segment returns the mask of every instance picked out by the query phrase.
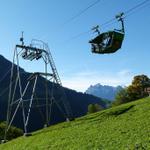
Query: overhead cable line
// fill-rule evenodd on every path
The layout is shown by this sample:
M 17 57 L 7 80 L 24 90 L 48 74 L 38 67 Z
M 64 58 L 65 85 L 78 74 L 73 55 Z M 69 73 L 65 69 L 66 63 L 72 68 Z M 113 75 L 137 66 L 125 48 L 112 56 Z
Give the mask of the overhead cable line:
M 150 1 L 150 0 L 146 0 L 142 2 L 131 8 L 124 12 L 124 17 L 122 18 L 126 18 L 133 13 L 134 10 L 136 10 L 145 4 Z M 87 30 L 89 31 L 82 32 L 70 38 L 68 41 L 70 41 L 75 39 L 86 34 L 90 32 L 92 30 Z M 113 23 L 117 20 L 116 19 L 115 17 L 107 21 L 100 25 L 101 28 L 103 26 L 104 27 Z M 142 7 L 143 8 L 146 6 Z
M 132 15 L 133 14 L 134 14 L 138 11 L 139 11 L 147 6 L 148 5 L 145 5 L 147 2 L 150 2 L 150 0 L 145 0 L 145 1 L 141 3 L 137 6 L 135 6 L 133 10 L 132 8 L 124 13 L 127 15 L 123 18 L 126 18 Z M 140 6 L 140 4 L 141 4 L 141 5 Z M 150 3 L 149 3 L 149 4 L 150 4 Z
M 66 21 L 64 24 L 66 24 L 74 20 L 78 17 L 85 13 L 85 12 L 100 2 L 102 0 L 96 0 L 96 1 L 92 3 L 87 7 L 82 10 L 78 13 Z
M 74 36 L 67 40 L 68 43 L 70 41 L 76 39 L 81 36 L 87 34 L 91 32 L 91 28 L 90 30 L 83 32 L 80 33 Z
M 124 18 L 126 18 L 129 14 L 130 13 L 131 13 L 135 10 L 139 8 L 145 4 L 150 1 L 150 0 L 146 0 L 144 1 L 129 9 L 125 11 L 124 12 Z M 117 20 L 116 19 L 115 17 L 111 19 L 100 25 L 103 26 L 108 25 L 109 24 Z
M 124 12 L 124 17 L 125 15 L 124 19 L 129 13 L 131 13 L 135 10 L 139 8 L 145 4 L 149 1 L 150 1 L 150 0 L 146 0 L 144 1 L 129 9 L 125 11 Z M 113 18 L 107 21 L 100 25 L 103 26 L 108 25 L 109 24 L 115 21 L 116 21 L 116 17 Z
M 4 75 L 1 79 L 0 82 L 1 83 L 5 78 L 11 70 L 11 67 Z
M 7 91 L 8 89 L 9 91 L 9 86 L 10 85 L 6 86 L 7 87 L 3 89 L 0 93 L 0 97 L 4 95 Z M 1 81 L 0 79 L 0 82 L 4 81 L 6 80 L 4 80 L 7 75 L 10 71 L 9 69 L 7 73 L 6 71 L 6 73 L 3 77 Z M 15 80 L 14 81 L 13 79 L 12 84 L 14 84 Z M 23 74 L 25 73 L 21 73 L 19 74 Z
M 127 14 L 131 12 L 136 9 L 145 4 L 149 1 L 150 1 L 150 0 L 146 0 L 142 2 L 133 7 L 123 13 Z
M 8 89 L 9 91 L 9 84 L 7 87 L 0 92 L 0 97 L 6 93 L 7 91 Z M 15 82 L 14 80 L 13 83 Z
M 145 4 L 150 1 L 150 0 L 146 0 L 144 1 L 129 9 L 125 11 L 124 12 L 124 17 L 122 18 L 126 18 L 136 12 L 138 12 L 134 10 L 139 10 L 140 7 L 141 9 L 145 7 L 145 5 L 143 4 Z M 115 17 L 111 19 L 100 25 L 101 27 L 104 26 L 104 27 L 115 23 L 113 22 L 116 22 L 116 18 Z M 141 7 L 142 6 L 144 7 Z

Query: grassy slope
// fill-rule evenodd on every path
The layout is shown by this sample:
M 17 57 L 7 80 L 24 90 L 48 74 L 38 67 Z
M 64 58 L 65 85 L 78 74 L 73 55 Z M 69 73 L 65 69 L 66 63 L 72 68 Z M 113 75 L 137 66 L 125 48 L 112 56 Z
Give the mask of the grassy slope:
M 62 123 L 39 131 L 34 133 L 32 137 L 21 137 L 15 140 L 9 142 L 5 144 L 0 145 L 0 150 L 48 150 L 46 149 L 55 150 L 99 150 L 124 150 L 143 149 L 150 150 L 150 98 L 145 98 L 147 99 L 143 99 L 113 108 L 77 119 L 75 121 L 71 122 Z

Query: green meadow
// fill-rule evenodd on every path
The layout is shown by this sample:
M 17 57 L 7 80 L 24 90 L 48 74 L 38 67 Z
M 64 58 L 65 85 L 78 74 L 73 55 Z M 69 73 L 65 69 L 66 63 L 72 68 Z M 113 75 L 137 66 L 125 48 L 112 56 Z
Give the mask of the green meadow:
M 62 123 L 48 127 L 33 133 L 33 135 L 29 137 L 21 137 L 0 145 L 0 150 L 150 150 L 150 98 L 143 99 L 132 102 L 115 107 L 95 113 L 87 115 L 83 117 L 75 119 L 75 121 L 67 122 Z

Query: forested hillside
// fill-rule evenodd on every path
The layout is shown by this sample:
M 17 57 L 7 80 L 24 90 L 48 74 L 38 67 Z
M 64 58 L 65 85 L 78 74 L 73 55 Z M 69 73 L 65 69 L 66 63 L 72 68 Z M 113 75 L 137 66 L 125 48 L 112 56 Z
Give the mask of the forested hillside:
M 64 88 L 67 98 L 71 106 L 71 107 L 74 117 L 78 117 L 86 114 L 87 113 L 88 105 L 92 103 L 97 103 L 101 105 L 102 107 L 106 107 L 106 103 L 100 98 L 90 95 L 76 92 L 76 91 L 68 89 L 69 88 Z M 0 104 L 0 121 L 6 120 L 6 115 L 8 98 L 9 90 L 10 75 L 10 71 L 12 63 L 0 55 Z M 43 124 L 45 123 L 45 108 L 41 108 L 39 111 L 39 108 L 33 107 L 31 115 L 29 122 L 29 129 L 27 130 L 31 131 L 36 130 L 40 128 L 43 128 Z M 64 116 L 56 106 L 54 103 L 52 110 L 51 119 L 50 117 L 51 123 L 52 124 L 54 124 L 60 122 L 65 121 L 66 118 Z M 37 97 L 42 97 L 43 99 L 45 92 L 45 85 L 42 83 L 45 82 L 45 78 L 41 77 L 38 80 L 38 81 L 36 89 Z M 14 121 L 14 125 L 20 128 L 23 128 L 21 110 L 19 110 L 19 112 L 16 117 Z M 21 72 L 21 76 L 22 86 L 24 87 L 27 81 L 27 78 L 32 74 L 27 72 L 20 68 Z M 34 101 L 33 106 L 40 105 L 45 105 L 45 101 L 44 99 L 41 101 Z M 29 94 L 31 94 L 31 90 L 32 86 L 30 87 L 29 88 L 28 92 L 26 95 L 27 99 Z M 57 91 L 55 91 L 54 96 L 55 96 L 57 101 L 60 101 L 57 97 Z M 49 89 L 52 89 L 52 83 L 48 82 Z M 18 92 L 19 94 L 19 90 L 18 88 Z M 18 97 L 18 95 L 15 96 Z M 62 108 L 63 110 L 63 105 Z

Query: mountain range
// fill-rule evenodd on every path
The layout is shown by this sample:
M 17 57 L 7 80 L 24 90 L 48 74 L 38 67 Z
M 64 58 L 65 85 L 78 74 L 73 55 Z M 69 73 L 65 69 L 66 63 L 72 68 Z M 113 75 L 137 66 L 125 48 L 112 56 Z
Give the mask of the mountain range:
M 91 85 L 85 92 L 85 93 L 93 95 L 99 97 L 110 100 L 111 101 L 113 101 L 115 98 L 116 93 L 122 89 L 124 88 L 121 86 L 115 86 L 117 87 L 106 85 L 102 85 L 99 83 L 95 85 Z

